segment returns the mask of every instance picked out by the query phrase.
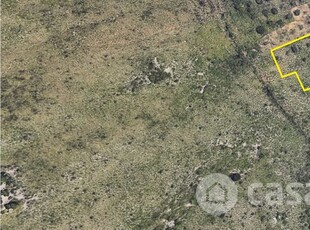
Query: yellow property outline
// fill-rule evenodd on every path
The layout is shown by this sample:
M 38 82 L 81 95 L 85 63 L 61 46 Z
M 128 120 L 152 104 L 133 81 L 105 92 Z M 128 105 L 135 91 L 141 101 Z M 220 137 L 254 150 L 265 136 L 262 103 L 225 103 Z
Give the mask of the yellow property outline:
M 284 75 L 279 64 L 277 59 L 274 53 L 276 51 L 282 48 L 290 45 L 306 38 L 310 37 L 310 33 L 301 37 L 286 43 L 275 48 L 271 49 L 271 55 L 274 61 L 281 78 L 286 78 L 295 75 L 300 85 L 304 92 L 310 91 L 310 87 L 305 87 L 300 77 L 296 71 L 294 71 Z

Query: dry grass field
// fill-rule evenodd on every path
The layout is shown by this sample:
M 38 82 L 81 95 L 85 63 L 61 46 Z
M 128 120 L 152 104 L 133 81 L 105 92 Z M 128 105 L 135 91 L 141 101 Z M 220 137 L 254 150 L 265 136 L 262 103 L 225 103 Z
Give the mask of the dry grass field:
M 295 78 L 281 79 L 270 55 L 269 49 L 310 31 L 309 1 L 259 0 L 240 1 L 206 0 L 129 0 L 108 1 L 82 0 L 2 0 L 2 14 L 1 139 L 1 226 L 2 230 L 43 229 L 185 229 L 310 229 L 310 206 L 251 206 L 246 198 L 247 186 L 254 182 L 270 183 L 309 182 L 310 152 L 310 93 L 303 92 Z M 195 198 L 196 187 L 201 179 L 212 172 L 228 175 L 233 172 L 240 174 L 241 178 L 236 183 L 239 189 L 239 200 L 231 211 L 219 217 L 210 216 L 199 207 Z M 281 65 L 288 70 L 297 68 L 306 83 L 310 85 L 310 55 L 309 41 L 305 40 L 283 51 Z M 303 24 L 300 30 L 294 23 Z

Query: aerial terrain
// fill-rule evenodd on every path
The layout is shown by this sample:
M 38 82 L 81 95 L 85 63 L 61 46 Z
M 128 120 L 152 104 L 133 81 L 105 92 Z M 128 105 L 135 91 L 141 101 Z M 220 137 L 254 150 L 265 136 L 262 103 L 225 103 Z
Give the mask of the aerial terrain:
M 270 54 L 271 49 L 310 33 L 310 1 L 302 0 L 118 0 L 27 0 L 2 0 L 1 51 L 1 230 L 65 229 L 108 229 L 190 229 L 310 229 L 310 206 L 304 203 L 300 205 L 251 205 L 246 198 L 248 186 L 254 182 L 267 183 L 310 182 L 310 92 L 304 92 L 295 76 L 282 79 Z M 231 177 L 239 191 L 239 199 L 231 211 L 219 216 L 208 215 L 199 205 L 195 196 L 198 182 L 210 173 L 220 173 Z M 310 87 L 310 36 L 275 52 L 284 74 L 297 70 L 305 87 Z

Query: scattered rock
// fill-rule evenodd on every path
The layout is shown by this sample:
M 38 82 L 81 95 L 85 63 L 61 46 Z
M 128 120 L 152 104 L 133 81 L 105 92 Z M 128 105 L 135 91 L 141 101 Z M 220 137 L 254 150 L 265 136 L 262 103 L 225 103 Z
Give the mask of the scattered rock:
M 241 175 L 239 173 L 233 172 L 235 173 L 230 173 L 229 176 L 231 179 L 231 180 L 235 181 L 239 181 L 241 179 Z
M 156 56 L 149 64 L 149 65 L 146 70 L 142 71 L 144 72 L 133 77 L 133 79 L 124 87 L 126 91 L 135 92 L 136 92 L 143 86 L 153 84 L 158 84 L 166 80 L 167 79 L 173 80 L 174 74 L 174 69 L 173 65 L 164 67 L 158 60 Z M 174 79 L 173 84 L 175 84 L 179 80 L 175 80 Z
M 169 221 L 165 220 L 165 230 L 167 228 L 171 228 L 175 227 L 175 221 L 173 220 Z
M 25 204 L 27 201 L 24 194 L 24 190 L 21 187 L 21 186 L 16 177 L 16 173 L 18 170 L 18 168 L 14 166 L 8 165 L 10 166 L 1 166 L 1 183 L 0 187 L 1 195 L 1 213 L 5 213 L 10 212 L 15 209 L 16 209 L 23 203 Z

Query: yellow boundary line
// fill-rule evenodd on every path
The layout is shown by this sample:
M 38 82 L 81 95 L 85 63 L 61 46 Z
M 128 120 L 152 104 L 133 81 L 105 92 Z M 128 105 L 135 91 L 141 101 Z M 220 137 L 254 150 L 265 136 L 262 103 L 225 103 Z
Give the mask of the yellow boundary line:
M 271 55 L 274 61 L 281 78 L 286 78 L 294 75 L 297 79 L 300 85 L 304 92 L 310 91 L 310 87 L 305 87 L 299 75 L 296 71 L 292 72 L 289 73 L 284 75 L 279 64 L 274 52 L 278 50 L 287 46 L 292 45 L 292 44 L 304 39 L 310 37 L 310 34 L 308 34 L 301 37 L 286 43 L 275 48 L 271 49 Z

